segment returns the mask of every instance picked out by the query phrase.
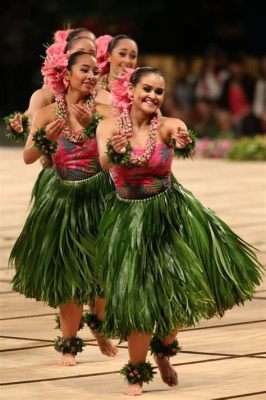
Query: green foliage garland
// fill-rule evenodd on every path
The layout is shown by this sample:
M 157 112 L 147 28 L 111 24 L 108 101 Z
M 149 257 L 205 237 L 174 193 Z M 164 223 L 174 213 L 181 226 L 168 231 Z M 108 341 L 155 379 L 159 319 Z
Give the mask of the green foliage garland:
M 70 337 L 61 337 L 57 336 L 55 340 L 54 346 L 55 350 L 64 354 L 69 354 L 76 355 L 77 353 L 82 352 L 83 348 L 85 344 L 83 340 L 81 338 L 77 337 L 72 338 Z
M 156 355 L 160 358 L 162 358 L 166 356 L 168 357 L 172 357 L 176 355 L 181 349 L 177 340 L 175 340 L 169 345 L 165 345 L 155 336 L 154 336 L 151 341 L 150 345 L 151 353 Z
M 122 154 L 116 152 L 113 147 L 111 138 L 107 142 L 107 146 L 106 144 L 107 149 L 106 153 L 108 157 L 108 161 L 109 163 L 118 164 L 129 165 L 130 163 L 131 154 L 132 150 L 132 147 L 129 142 L 126 146 L 126 152 Z
M 141 363 L 134 365 L 129 362 L 127 363 L 129 364 L 125 364 L 123 368 L 119 371 L 126 379 L 130 384 L 141 383 L 143 382 L 148 383 L 153 380 L 153 378 L 156 373 L 154 370 L 155 369 L 150 362 Z
M 177 158 L 184 158 L 182 159 L 190 158 L 193 150 L 195 149 L 196 143 L 196 134 L 190 129 L 188 130 L 190 138 L 193 141 L 185 146 L 185 147 L 180 149 L 175 146 L 175 141 L 173 140 L 170 141 L 170 145 L 174 147 L 174 153 Z
M 84 134 L 89 138 L 91 138 L 95 137 L 96 134 L 96 130 L 99 123 L 103 118 L 102 115 L 97 114 L 93 114 L 92 116 L 92 120 L 88 127 L 84 128 L 83 129 Z
M 26 140 L 28 136 L 29 132 L 29 128 L 30 124 L 29 123 L 29 118 L 23 114 L 17 111 L 16 111 L 3 118 L 4 122 L 6 126 L 6 130 L 5 133 L 8 138 L 13 140 L 16 142 L 22 142 Z M 10 121 L 19 113 L 22 117 L 22 123 L 23 131 L 20 133 L 18 132 L 10 126 Z
M 102 323 L 97 317 L 95 314 L 87 312 L 88 313 L 85 313 L 83 317 L 84 319 L 84 323 L 86 323 L 91 330 L 95 332 L 99 331 L 102 325 Z
M 55 142 L 53 142 L 48 139 L 47 140 L 45 129 L 42 128 L 40 129 L 34 133 L 33 138 L 33 142 L 34 140 L 35 147 L 37 147 L 39 151 L 45 154 L 52 154 L 56 152 L 57 150 L 57 143 Z

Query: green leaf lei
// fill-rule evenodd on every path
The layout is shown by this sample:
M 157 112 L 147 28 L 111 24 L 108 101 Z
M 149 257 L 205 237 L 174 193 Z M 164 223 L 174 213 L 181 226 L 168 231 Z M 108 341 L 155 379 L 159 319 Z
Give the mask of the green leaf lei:
M 176 147 L 175 144 L 175 140 L 171 139 L 169 142 L 169 145 L 174 148 L 174 154 L 179 158 L 183 158 L 185 159 L 191 157 L 191 153 L 194 148 L 195 148 L 196 144 L 196 137 L 197 139 L 195 132 L 194 132 L 190 129 L 188 129 L 189 135 L 192 142 L 188 144 L 183 148 L 181 149 Z
M 129 362 L 129 363 L 124 365 L 124 366 L 120 371 L 120 372 L 126 379 L 130 384 L 141 383 L 143 382 L 148 383 L 153 380 L 153 378 L 156 373 L 154 370 L 155 369 L 150 362 L 139 363 L 139 364 L 134 365 Z
M 39 151 L 45 154 L 52 154 L 56 152 L 57 150 L 57 142 L 49 141 L 51 140 L 47 139 L 45 130 L 46 129 L 42 128 L 40 129 L 34 133 L 33 138 L 34 143 L 35 147 L 37 147 Z
M 166 356 L 168 357 L 172 357 L 176 355 L 181 349 L 177 340 L 175 340 L 169 345 L 164 345 L 155 335 L 152 339 L 150 344 L 151 354 L 155 354 L 160 358 L 162 358 Z
M 97 318 L 96 314 L 91 313 L 87 312 L 86 312 L 83 317 L 84 319 L 84 323 L 86 323 L 91 330 L 92 331 L 94 332 L 98 332 L 100 329 L 102 325 L 102 322 Z
M 84 328 L 85 324 L 93 331 L 98 332 L 100 329 L 102 325 L 102 322 L 97 318 L 96 314 L 85 312 L 81 317 L 81 318 L 78 330 L 80 330 Z M 55 329 L 61 329 L 60 319 L 60 315 L 58 313 L 55 317 L 55 320 L 56 324 Z
M 82 352 L 85 345 L 84 341 L 81 338 L 77 337 L 61 337 L 57 336 L 55 340 L 54 346 L 55 350 L 64 354 L 70 354 L 75 355 L 80 352 Z
M 88 127 L 83 128 L 83 131 L 85 135 L 89 138 L 91 138 L 95 137 L 96 133 L 96 130 L 99 123 L 103 118 L 102 115 L 96 113 L 92 115 L 92 120 Z
M 25 115 L 17 111 L 16 111 L 3 118 L 4 122 L 6 126 L 6 130 L 5 133 L 8 138 L 13 140 L 17 142 L 22 142 L 26 140 L 28 136 L 29 132 L 29 128 L 30 124 L 29 123 L 29 118 Z M 18 132 L 10 126 L 10 121 L 19 113 L 22 117 L 22 123 L 23 131 L 20 133 Z
M 109 138 L 106 145 L 107 151 L 106 151 L 108 162 L 115 164 L 119 164 L 128 165 L 130 164 L 130 160 L 131 156 L 132 148 L 131 144 L 129 142 L 126 146 L 126 152 L 121 154 L 116 152 L 113 147 L 111 138 L 110 140 Z

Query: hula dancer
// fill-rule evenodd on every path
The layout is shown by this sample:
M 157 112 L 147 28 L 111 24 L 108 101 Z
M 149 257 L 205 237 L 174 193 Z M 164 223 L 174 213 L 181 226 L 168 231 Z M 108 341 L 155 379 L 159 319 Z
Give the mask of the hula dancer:
M 117 77 L 122 74 L 126 74 L 128 68 L 135 68 L 137 63 L 138 55 L 138 47 L 135 41 L 127 35 L 118 35 L 113 37 L 109 35 L 102 35 L 96 39 L 97 53 L 97 61 L 100 72 L 100 76 L 98 80 L 97 101 L 102 104 L 112 105 L 111 87 L 112 83 L 116 81 Z
M 26 296 L 46 303 L 52 307 L 59 307 L 62 336 L 57 338 L 54 348 L 62 353 L 61 365 L 76 365 L 75 355 L 82 350 L 83 344 L 81 339 L 76 337 L 80 322 L 84 304 L 89 304 L 95 297 L 96 292 L 95 281 L 95 243 L 106 194 L 113 190 L 113 185 L 108 173 L 102 171 L 99 161 L 95 132 L 100 119 L 111 115 L 110 108 L 104 105 L 96 104 L 94 100 L 98 74 L 96 59 L 87 52 L 75 52 L 68 56 L 60 53 L 61 71 L 59 76 L 51 60 L 44 64 L 46 83 L 50 88 L 57 82 L 56 102 L 41 109 L 35 116 L 24 151 L 24 161 L 28 164 L 35 162 L 43 154 L 51 156 L 54 164 L 55 176 L 49 181 L 47 189 L 35 202 L 22 231 L 11 252 L 10 261 L 17 269 L 13 281 L 13 289 Z M 113 357 L 117 351 L 110 341 L 106 341 L 96 332 L 96 337 L 103 353 Z
M 164 382 L 171 386 L 177 385 L 177 376 L 168 358 L 179 350 L 175 339 L 178 329 L 195 325 L 200 319 L 223 315 L 225 311 L 252 298 L 256 287 L 261 281 L 262 269 L 251 247 L 240 238 L 211 210 L 203 205 L 188 191 L 178 183 L 171 180 L 171 170 L 174 148 L 181 155 L 186 156 L 193 143 L 185 124 L 179 119 L 162 117 L 158 112 L 163 100 L 165 89 L 165 81 L 159 69 L 148 67 L 135 69 L 128 84 L 128 107 L 120 117 L 101 121 L 97 129 L 97 138 L 101 164 L 104 169 L 109 169 L 117 190 L 108 196 L 107 205 L 100 224 L 98 255 L 101 271 L 100 278 L 106 301 L 105 315 L 102 330 L 107 336 L 128 339 L 129 362 L 121 371 L 128 383 L 125 393 L 129 395 L 141 395 L 143 383 L 152 380 L 154 373 L 152 365 L 145 360 L 150 344 Z

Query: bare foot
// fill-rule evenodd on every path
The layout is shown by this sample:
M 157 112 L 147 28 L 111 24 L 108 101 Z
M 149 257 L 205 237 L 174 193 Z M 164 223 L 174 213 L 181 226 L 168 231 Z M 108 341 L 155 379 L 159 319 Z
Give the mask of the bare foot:
M 178 376 L 175 370 L 171 364 L 169 358 L 165 356 L 166 357 L 159 358 L 158 356 L 154 355 L 154 357 L 155 361 L 158 366 L 160 373 L 163 382 L 172 387 L 177 385 L 178 383 Z
M 73 354 L 69 354 L 65 353 L 67 354 L 63 354 L 60 361 L 59 360 L 58 365 L 63 366 L 75 366 L 76 364 L 75 356 L 71 355 Z
M 103 337 L 101 334 L 93 332 L 93 334 L 96 339 L 102 354 L 103 354 L 109 357 L 115 357 L 118 351 L 117 347 L 113 345 L 112 341 Z
M 129 384 L 126 388 L 123 393 L 129 396 L 140 396 L 142 393 L 142 383 L 137 383 L 133 384 Z

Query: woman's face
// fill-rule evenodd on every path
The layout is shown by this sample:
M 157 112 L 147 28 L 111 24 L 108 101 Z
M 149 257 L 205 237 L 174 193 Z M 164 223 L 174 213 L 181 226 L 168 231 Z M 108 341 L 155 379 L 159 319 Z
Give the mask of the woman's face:
M 67 71 L 67 75 L 66 77 L 70 84 L 71 88 L 80 92 L 85 95 L 92 94 L 93 90 L 97 83 L 99 72 L 96 60 L 93 56 L 85 54 L 81 54 L 83 55 L 79 55 L 72 66 L 70 71 Z
M 96 47 L 93 41 L 92 41 L 88 38 L 79 38 L 74 41 L 70 50 L 69 49 L 70 54 L 80 51 L 83 51 L 88 53 L 95 57 L 96 57 Z
M 135 68 L 137 61 L 138 53 L 138 49 L 136 43 L 131 39 L 122 39 L 118 41 L 116 46 L 108 56 L 108 60 L 110 64 L 110 69 L 111 73 L 115 75 L 125 72 L 125 68 Z
M 130 90 L 133 97 L 133 104 L 139 108 L 146 113 L 153 113 L 157 111 L 162 105 L 165 91 L 165 82 L 164 78 L 160 75 L 155 73 L 147 73 L 142 76 L 136 86 L 131 86 Z

